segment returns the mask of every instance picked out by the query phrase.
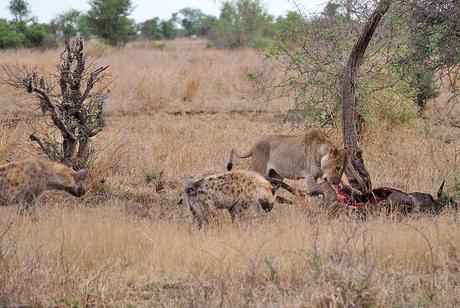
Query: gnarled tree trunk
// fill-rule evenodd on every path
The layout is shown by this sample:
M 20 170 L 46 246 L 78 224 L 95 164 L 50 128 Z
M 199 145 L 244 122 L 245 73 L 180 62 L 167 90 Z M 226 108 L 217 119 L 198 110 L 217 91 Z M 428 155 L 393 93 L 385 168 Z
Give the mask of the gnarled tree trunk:
M 391 0 L 382 0 L 377 7 L 366 23 L 351 52 L 346 66 L 342 88 L 342 118 L 344 145 L 349 147 L 352 151 L 352 155 L 345 171 L 347 177 L 352 187 L 359 190 L 364 193 L 369 192 L 372 188 L 370 176 L 365 167 L 361 149 L 358 144 L 356 126 L 356 116 L 355 112 L 356 106 L 356 100 L 355 96 L 357 72 L 363 61 L 364 54 L 375 31 L 383 15 L 388 11 Z
M 35 71 L 25 68 L 2 66 L 7 76 L 0 81 L 17 88 L 24 88 L 30 93 L 34 93 L 37 97 L 43 114 L 51 117 L 52 125 L 60 131 L 63 140 L 51 138 L 46 134 L 30 134 L 30 140 L 36 142 L 43 152 L 52 160 L 58 160 L 77 169 L 87 167 L 91 150 L 90 143 L 92 138 L 101 131 L 105 125 L 103 115 L 104 107 L 110 93 L 102 83 L 107 66 L 95 68 L 91 61 L 88 65 L 83 50 L 83 41 L 79 39 L 72 42 L 65 40 L 65 49 L 61 54 L 57 74 L 39 77 Z M 54 85 L 52 82 L 55 76 L 57 77 Z

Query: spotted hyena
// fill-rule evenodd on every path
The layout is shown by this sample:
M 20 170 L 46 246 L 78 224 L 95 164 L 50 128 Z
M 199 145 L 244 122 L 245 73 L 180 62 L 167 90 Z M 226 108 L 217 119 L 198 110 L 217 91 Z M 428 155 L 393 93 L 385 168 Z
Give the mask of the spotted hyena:
M 269 182 L 259 174 L 251 171 L 232 171 L 230 172 L 207 176 L 195 182 L 187 182 L 185 187 L 186 197 L 186 203 L 192 215 L 200 227 L 204 223 L 208 223 L 210 217 L 215 216 L 215 209 L 227 209 L 233 221 L 240 212 L 247 209 L 252 206 L 255 206 L 257 211 L 263 209 L 267 212 L 271 210 L 275 199 L 274 190 Z
M 62 164 L 43 159 L 28 159 L 9 163 L 0 166 L 0 205 L 10 205 L 17 204 L 25 208 L 29 208 L 42 193 L 47 190 L 63 190 L 77 197 L 84 195 L 85 191 L 82 184 L 87 175 L 87 170 L 83 169 L 76 172 Z

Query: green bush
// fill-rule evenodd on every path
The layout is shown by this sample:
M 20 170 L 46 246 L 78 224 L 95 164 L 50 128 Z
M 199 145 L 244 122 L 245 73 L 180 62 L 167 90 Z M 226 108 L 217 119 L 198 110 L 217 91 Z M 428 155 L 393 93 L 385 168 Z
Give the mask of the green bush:
M 215 17 L 204 14 L 201 10 L 193 8 L 187 7 L 172 15 L 173 19 L 182 26 L 184 31 L 183 35 L 187 37 L 198 36 L 204 36 L 208 35 L 212 27 L 216 20 Z
M 427 67 L 423 63 L 419 63 L 414 61 L 407 61 L 402 64 L 398 63 L 397 67 L 398 77 L 408 82 L 414 92 L 413 101 L 422 109 L 424 108 L 428 100 L 437 96 L 437 93 L 435 89 L 434 73 L 433 70 Z
M 458 35 L 460 27 L 460 11 L 458 1 L 444 0 L 433 1 L 420 0 L 416 6 L 408 2 L 397 5 L 393 5 L 395 13 L 389 16 L 389 20 L 394 32 L 400 35 L 399 48 L 395 51 L 392 63 L 396 68 L 400 78 L 409 83 L 414 90 L 415 96 L 413 100 L 421 109 L 425 107 L 427 100 L 437 96 L 434 79 L 438 72 L 442 71 L 446 72 L 460 64 L 460 36 Z M 456 82 L 451 82 L 448 86 L 451 93 L 455 92 Z M 408 5 L 410 9 L 403 6 Z
M 270 47 L 272 45 L 273 41 L 271 38 L 262 36 L 254 36 L 249 43 L 249 45 L 251 48 L 258 49 L 266 49 Z
M 429 99 L 436 96 L 435 78 L 441 70 L 447 71 L 460 64 L 460 55 L 458 30 L 460 26 L 460 10 L 452 0 L 440 0 L 436 1 L 394 2 L 377 29 L 365 53 L 355 86 L 357 126 L 379 120 L 385 120 L 395 125 L 405 124 L 418 115 Z M 285 74 L 278 87 L 286 88 L 286 92 L 295 97 L 295 110 L 302 110 L 305 123 L 318 125 L 331 115 L 336 119 L 340 119 L 342 82 L 344 78 L 344 69 L 355 42 L 361 32 L 363 21 L 358 16 L 369 16 L 371 12 L 370 8 L 363 7 L 354 1 L 331 1 L 327 4 L 322 13 L 304 17 L 300 13 L 289 12 L 286 17 L 278 19 L 274 27 L 274 42 L 272 47 L 267 53 L 268 60 L 279 62 Z M 455 94 L 455 82 L 451 82 L 451 92 Z
M 62 35 L 66 37 L 78 36 L 88 38 L 90 34 L 90 31 L 88 21 L 88 16 L 78 11 L 78 10 L 73 9 L 59 15 L 51 21 L 50 26 L 53 30 L 53 31 L 57 36 Z
M 281 42 L 287 46 L 291 47 L 291 45 L 297 43 L 301 37 L 305 34 L 305 25 L 301 15 L 299 13 L 291 11 L 287 13 L 286 17 L 282 17 L 278 18 L 276 23 L 274 26 L 274 37 L 277 42 Z
M 25 39 L 24 46 L 27 47 L 41 47 L 44 40 L 47 35 L 47 30 L 46 26 L 42 24 L 35 23 L 33 24 L 25 27 L 24 30 Z
M 172 21 L 167 21 L 163 20 L 165 21 L 161 21 L 160 26 L 163 37 L 167 39 L 172 39 L 176 37 L 176 30 Z
M 33 23 L 29 25 L 25 21 L 13 22 L 9 22 L 5 20 L 0 20 L 0 49 L 16 48 L 25 47 L 42 47 L 44 41 L 48 34 L 48 29 L 46 25 L 37 23 Z
M 5 20 L 1 19 L 0 22 L 0 49 L 17 48 L 22 46 L 25 39 L 25 35 L 19 32 L 18 32 L 15 26 L 9 23 Z
M 139 25 L 140 31 L 143 38 L 157 40 L 163 38 L 163 35 L 162 30 L 160 24 L 160 19 L 158 18 L 155 18 L 147 20 Z
M 132 10 L 132 4 L 131 0 L 92 0 L 90 3 L 91 8 L 88 12 L 88 21 L 91 28 L 92 32 L 104 40 L 111 45 L 116 46 L 123 45 L 135 36 L 134 21 L 128 18 Z
M 172 39 L 179 35 L 182 30 L 177 29 L 176 24 L 175 18 L 175 14 L 173 14 L 173 17 L 167 20 L 161 20 L 157 17 L 152 19 L 147 20 L 144 22 L 137 25 L 137 28 L 141 35 L 145 39 L 150 39 L 154 40 L 165 39 Z
M 231 2 L 229 1 L 225 2 L 222 7 L 219 19 L 215 23 L 211 30 L 210 38 L 218 48 L 235 48 L 247 46 L 267 47 L 268 38 L 272 36 L 273 28 L 273 17 L 267 14 L 266 11 L 259 0 L 236 0 Z
M 37 23 L 35 17 L 29 18 L 30 10 L 28 2 L 24 0 L 10 0 L 8 7 L 15 20 L 9 21 L 4 19 L 0 19 L 0 49 L 16 48 L 25 47 L 29 48 L 44 47 L 55 45 L 52 41 L 55 40 L 50 36 L 51 32 L 51 29 L 49 25 Z
M 53 49 L 59 47 L 59 42 L 55 35 L 51 34 L 47 34 L 43 40 L 41 45 L 40 47 L 44 49 Z

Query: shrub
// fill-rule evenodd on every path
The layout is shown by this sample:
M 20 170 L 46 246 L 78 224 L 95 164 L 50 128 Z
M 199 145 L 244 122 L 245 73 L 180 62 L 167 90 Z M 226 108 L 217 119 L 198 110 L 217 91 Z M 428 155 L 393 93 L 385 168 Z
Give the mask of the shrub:
M 157 40 L 162 38 L 163 36 L 162 30 L 160 26 L 160 19 L 158 18 L 154 18 L 152 19 L 146 20 L 146 21 L 138 25 L 138 28 L 143 38 Z
M 168 39 L 172 39 L 176 37 L 176 30 L 172 21 L 170 20 L 163 20 L 162 22 L 161 20 L 160 26 L 161 32 L 164 38 Z
M 378 28 L 365 54 L 356 84 L 357 118 L 357 126 L 383 118 L 395 124 L 407 122 L 414 118 L 419 110 L 425 106 L 427 100 L 436 96 L 434 77 L 441 71 L 447 74 L 460 64 L 459 48 L 459 36 L 454 34 L 460 26 L 460 7 L 449 0 L 435 1 L 436 2 L 422 0 L 413 2 L 397 2 L 393 4 Z M 274 44 L 267 54 L 269 60 L 278 60 L 284 73 L 283 80 L 279 83 L 285 92 L 295 95 L 296 110 L 303 110 L 305 123 L 315 126 L 324 124 L 324 120 L 329 118 L 338 119 L 340 115 L 344 69 L 354 42 L 371 12 L 369 7 L 360 6 L 352 1 L 330 1 L 322 13 L 305 18 L 299 13 L 290 13 L 284 18 L 278 19 L 275 28 Z M 455 96 L 455 82 L 451 82 L 452 92 Z M 450 80 L 454 80 L 456 76 L 452 75 Z
M 71 37 L 78 36 L 86 38 L 90 36 L 90 30 L 88 24 L 88 17 L 77 10 L 73 9 L 59 15 L 51 21 L 50 25 L 53 30 L 54 34 L 57 36 Z
M 35 23 L 34 23 L 29 26 L 24 27 L 25 42 L 24 43 L 25 47 L 38 47 L 42 46 L 44 40 L 47 35 L 47 29 L 46 25 Z
M 134 24 L 132 20 L 128 18 L 132 10 L 132 5 L 131 0 L 92 0 L 90 3 L 91 8 L 88 13 L 88 21 L 93 33 L 94 33 L 103 39 L 109 44 L 114 46 L 123 45 L 135 35 Z
M 205 36 L 209 34 L 210 30 L 217 19 L 215 17 L 204 14 L 201 10 L 193 8 L 187 7 L 174 14 L 173 17 L 184 29 L 184 36 L 188 37 L 197 36 Z
M 1 19 L 0 22 L 0 49 L 14 48 L 21 47 L 23 44 L 25 38 L 23 34 L 17 31 L 16 27 L 5 20 Z
M 261 36 L 254 36 L 249 43 L 249 45 L 251 48 L 258 49 L 265 49 L 269 48 L 272 44 L 273 40 L 267 37 Z
M 259 0 L 238 0 L 231 2 L 228 1 L 223 4 L 219 18 L 212 28 L 210 37 L 214 42 L 216 47 L 223 48 L 236 48 L 244 46 L 251 46 L 251 44 L 258 46 L 265 45 L 267 38 L 271 36 L 272 32 L 273 20 L 272 16 L 269 16 Z M 261 44 L 264 39 L 265 42 Z
M 26 68 L 10 67 L 4 65 L 3 69 L 7 75 L 2 81 L 11 86 L 23 89 L 34 94 L 43 115 L 51 120 L 44 133 L 35 132 L 30 135 L 30 139 L 38 145 L 41 151 L 51 159 L 61 161 L 77 169 L 87 167 L 91 162 L 92 156 L 91 139 L 99 133 L 105 127 L 103 115 L 104 107 L 110 92 L 99 85 L 104 77 L 104 73 L 108 66 L 104 67 L 94 68 L 93 64 L 87 65 L 86 58 L 83 51 L 83 42 L 79 39 L 71 44 L 67 39 L 65 43 L 65 49 L 60 58 L 57 74 L 51 74 L 39 77 L 37 73 Z M 60 134 L 59 138 L 54 134 L 48 134 L 52 129 Z M 54 78 L 56 83 L 51 83 Z
M 46 36 L 48 35 L 48 28 L 45 24 L 41 24 L 33 22 L 29 26 L 25 21 L 13 22 L 9 22 L 5 20 L 0 20 L 0 49 L 14 48 L 25 47 L 42 47 Z

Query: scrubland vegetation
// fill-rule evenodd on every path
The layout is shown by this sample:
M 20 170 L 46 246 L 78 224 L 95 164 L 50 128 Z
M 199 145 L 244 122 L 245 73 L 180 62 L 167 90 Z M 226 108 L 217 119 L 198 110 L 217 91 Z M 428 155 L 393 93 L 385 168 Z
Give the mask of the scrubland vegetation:
M 405 306 L 458 305 L 459 228 L 457 213 L 449 211 L 438 216 L 389 217 L 379 213 L 364 221 L 346 215 L 331 219 L 318 199 L 299 200 L 294 206 L 278 205 L 266 216 L 232 225 L 228 219 L 218 226 L 199 230 L 191 223 L 186 207 L 178 205 L 184 180 L 199 177 L 206 172 L 224 171 L 230 147 L 234 145 L 247 149 L 260 135 L 267 133 L 300 133 L 304 130 L 283 122 L 283 115 L 290 107 L 288 99 L 266 101 L 264 97 L 259 98 L 247 87 L 244 72 L 261 68 L 265 62 L 254 50 L 222 51 L 205 49 L 206 42 L 179 40 L 167 44 L 163 50 L 154 49 L 155 44 L 134 43 L 122 49 L 108 49 L 98 61 L 102 64 L 111 64 L 111 71 L 118 72 L 107 109 L 107 126 L 97 143 L 101 150 L 93 166 L 87 194 L 82 200 L 60 193 L 49 193 L 40 199 L 39 222 L 33 224 L 28 217 L 16 217 L 14 207 L 1 208 L 1 291 L 3 304 L 63 305 L 221 305 L 310 305 Z M 441 181 L 458 167 L 454 145 L 445 141 L 454 131 L 442 126 L 426 127 L 421 119 L 394 129 L 382 122 L 371 129 L 362 144 L 375 187 L 386 185 L 409 191 L 435 192 Z M 21 111 L 30 103 L 30 98 L 2 85 L 2 124 L 0 134 L 0 152 L 2 161 L 36 155 L 26 136 L 30 125 L 41 120 Z M 13 64 L 25 58 L 41 69 L 53 69 L 59 51 L 40 52 L 17 50 L 2 53 L 3 60 Z M 187 100 L 183 100 L 191 80 L 199 80 L 197 88 Z M 156 193 L 156 179 L 164 169 L 165 188 Z M 339 131 L 330 128 L 330 135 L 340 140 Z M 98 54 L 97 47 L 88 46 L 90 54 Z M 247 168 L 245 162 L 238 160 L 238 167 Z M 432 101 L 433 109 L 443 102 Z M 449 178 L 449 188 L 455 183 Z
M 18 214 L 14 206 L 0 208 L 0 306 L 18 305 L 72 307 L 95 306 L 209 306 L 428 307 L 455 307 L 460 305 L 460 228 L 458 211 L 448 208 L 440 214 L 388 215 L 376 208 L 365 220 L 350 212 L 332 216 L 321 198 L 287 196 L 295 199 L 294 205 L 276 204 L 270 213 L 243 219 L 233 225 L 225 212 L 219 224 L 198 229 L 192 222 L 184 204 L 180 204 L 185 180 L 199 178 L 205 174 L 224 171 L 231 146 L 247 149 L 263 134 L 279 133 L 290 134 L 303 133 L 308 126 L 321 126 L 337 143 L 342 143 L 340 112 L 340 84 L 346 59 L 363 22 L 369 15 L 359 15 L 347 24 L 347 11 L 332 5 L 307 26 L 294 14 L 288 15 L 282 24 L 299 30 L 300 40 L 282 35 L 283 27 L 271 34 L 274 42 L 269 49 L 255 50 L 248 43 L 237 49 L 214 49 L 206 40 L 182 38 L 174 40 L 136 40 L 121 47 L 111 47 L 95 39 L 84 41 L 88 57 L 97 57 L 97 65 L 109 66 L 107 79 L 110 96 L 104 108 L 105 127 L 92 141 L 95 148 L 87 164 L 90 169 L 86 195 L 80 199 L 58 192 L 48 192 L 38 200 L 37 222 Z M 459 138 L 458 79 L 458 59 L 447 43 L 456 39 L 445 30 L 428 35 L 431 48 L 419 50 L 425 43 L 414 35 L 412 43 L 399 50 L 393 45 L 407 38 L 408 32 L 397 32 L 389 47 L 386 32 L 377 32 L 377 39 L 364 63 L 358 85 L 358 136 L 373 187 L 385 186 L 434 194 L 442 181 L 446 179 L 446 193 L 457 199 L 460 189 L 458 149 Z M 56 133 L 34 96 L 1 82 L 0 113 L 0 163 L 43 154 L 35 143 L 28 139 L 31 132 Z M 0 53 L 1 64 L 12 67 L 24 64 L 38 72 L 55 72 L 61 50 L 10 49 Z M 248 168 L 247 160 L 236 160 L 235 168 Z M 395 31 L 394 24 L 384 23 L 382 29 Z M 394 17 L 397 6 L 386 21 L 403 21 Z M 401 59 L 414 59 L 414 51 L 421 61 L 405 62 Z M 443 61 L 432 63 L 441 55 L 447 56 Z M 328 41 L 322 34 L 341 39 Z M 311 40 L 317 34 L 317 45 L 303 39 Z

